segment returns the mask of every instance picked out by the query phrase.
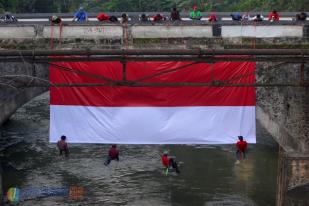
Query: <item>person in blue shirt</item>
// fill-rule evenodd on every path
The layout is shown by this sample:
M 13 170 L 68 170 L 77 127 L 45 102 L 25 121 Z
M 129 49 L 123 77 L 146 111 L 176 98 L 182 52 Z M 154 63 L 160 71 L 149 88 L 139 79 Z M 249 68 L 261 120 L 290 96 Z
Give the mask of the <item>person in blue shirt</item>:
M 88 21 L 88 15 L 87 13 L 81 5 L 79 9 L 74 15 L 73 21 L 83 22 L 84 21 Z
M 242 19 L 242 17 L 240 13 L 238 12 L 233 13 L 231 14 L 232 20 L 237 21 L 241 21 Z

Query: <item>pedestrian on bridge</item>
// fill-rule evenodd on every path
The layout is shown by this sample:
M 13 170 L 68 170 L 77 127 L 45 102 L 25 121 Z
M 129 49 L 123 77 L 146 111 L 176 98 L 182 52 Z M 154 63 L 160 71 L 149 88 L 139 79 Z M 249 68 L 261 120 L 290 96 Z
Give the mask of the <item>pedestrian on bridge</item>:
M 153 22 L 158 22 L 165 21 L 166 20 L 166 16 L 165 18 L 162 14 L 159 13 L 157 14 L 153 17 Z
M 83 6 L 80 6 L 79 10 L 74 14 L 73 21 L 84 22 L 84 21 L 88 21 L 88 15 L 86 11 L 84 10 Z
M 178 11 L 176 7 L 175 6 L 171 12 L 170 16 L 170 20 L 174 21 L 181 20 L 179 11 Z
M 61 24 L 62 23 L 62 19 L 58 16 L 54 15 L 50 18 L 50 22 L 52 22 L 54 24 Z
M 103 13 L 99 13 L 97 16 L 98 21 L 109 21 L 109 17 L 110 18 L 107 14 Z
M 197 6 L 196 5 L 193 7 L 193 11 L 190 12 L 190 18 L 193 20 L 201 20 L 202 16 L 201 12 L 199 11 Z
M 268 14 L 268 19 L 270 22 L 279 21 L 279 17 L 280 19 L 278 12 L 275 10 L 274 10 Z
M 4 14 L 5 15 L 1 17 L 0 20 L 6 22 L 6 23 L 17 22 L 17 18 L 14 16 L 9 12 L 5 12 Z
M 307 17 L 307 14 L 304 12 L 300 12 L 302 13 L 296 14 L 296 20 L 299 21 L 306 21 Z

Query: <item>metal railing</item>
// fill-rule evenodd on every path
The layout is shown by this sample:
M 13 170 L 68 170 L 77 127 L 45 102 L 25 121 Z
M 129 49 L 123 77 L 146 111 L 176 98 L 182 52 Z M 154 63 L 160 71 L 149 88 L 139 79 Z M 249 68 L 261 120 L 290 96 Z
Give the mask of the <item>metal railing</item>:
M 72 21 L 74 13 L 33 13 L 29 14 L 12 14 L 16 16 L 19 22 L 48 22 L 50 17 L 54 15 L 61 17 L 64 22 L 68 22 Z M 143 12 L 105 12 L 110 16 L 116 16 L 120 19 L 122 13 L 128 14 L 129 18 L 129 22 L 139 22 L 139 17 Z M 289 22 L 295 20 L 295 17 L 298 12 L 279 12 L 280 16 L 280 22 L 285 21 Z M 230 14 L 233 12 L 216 12 L 217 20 L 227 22 L 232 21 Z M 144 12 L 148 17 L 152 17 L 159 13 L 167 17 L 171 16 L 169 12 Z M 181 12 L 180 15 L 183 21 L 193 21 L 189 17 L 189 12 Z M 98 21 L 96 17 L 99 13 L 89 13 L 89 21 L 94 22 Z M 208 17 L 212 12 L 202 12 L 203 17 L 199 22 L 208 21 Z M 254 17 L 258 13 L 262 14 L 265 17 L 267 17 L 268 12 L 250 12 L 249 14 Z M 247 12 L 239 12 L 242 14 Z M 264 19 L 267 20 L 267 18 Z M 308 23 L 308 18 L 307 21 Z

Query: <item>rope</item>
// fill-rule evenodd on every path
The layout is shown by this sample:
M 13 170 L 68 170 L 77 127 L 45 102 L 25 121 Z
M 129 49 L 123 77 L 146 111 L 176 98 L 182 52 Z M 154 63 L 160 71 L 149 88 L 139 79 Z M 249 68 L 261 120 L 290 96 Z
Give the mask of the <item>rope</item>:
M 60 48 L 61 46 L 62 41 L 61 43 L 62 38 L 62 34 L 63 24 L 61 20 L 59 30 L 59 38 L 58 39 L 59 43 L 58 44 Z
M 252 42 L 252 48 L 255 49 L 256 47 L 256 37 L 255 37 Z M 256 22 L 254 22 L 254 30 L 256 34 Z
M 53 37 L 54 29 L 54 25 L 52 21 L 51 24 L 51 28 L 50 41 L 50 49 L 53 49 Z
M 124 32 L 125 38 L 124 36 L 125 44 L 125 48 L 128 49 L 128 37 L 129 39 L 128 34 L 128 26 L 127 22 L 123 24 Z

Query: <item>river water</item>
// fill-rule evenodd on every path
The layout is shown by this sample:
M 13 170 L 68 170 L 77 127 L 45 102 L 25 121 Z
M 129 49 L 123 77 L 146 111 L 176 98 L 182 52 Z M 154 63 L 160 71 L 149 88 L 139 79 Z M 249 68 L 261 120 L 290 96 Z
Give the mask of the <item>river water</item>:
M 211 145 L 119 145 L 121 155 L 119 162 L 113 162 L 107 167 L 103 165 L 105 156 L 109 146 L 97 144 L 70 144 L 70 158 L 59 157 L 55 144 L 48 143 L 49 117 L 49 94 L 45 93 L 19 109 L 15 115 L 1 128 L 2 137 L 0 139 L 0 154 L 3 170 L 3 191 L 11 187 L 17 187 L 23 190 L 30 188 L 44 189 L 75 186 L 83 188 L 83 198 L 54 197 L 56 196 L 36 198 L 19 201 L 17 205 L 41 206 L 68 205 L 163 205 L 226 206 L 261 206 L 274 205 L 275 201 L 278 149 L 276 144 L 266 132 L 257 123 L 257 138 L 258 144 L 249 146 L 248 158 L 239 164 L 235 164 L 234 145 L 215 146 Z M 162 173 L 160 154 L 166 147 L 180 164 L 181 175 L 171 173 L 165 177 Z

